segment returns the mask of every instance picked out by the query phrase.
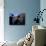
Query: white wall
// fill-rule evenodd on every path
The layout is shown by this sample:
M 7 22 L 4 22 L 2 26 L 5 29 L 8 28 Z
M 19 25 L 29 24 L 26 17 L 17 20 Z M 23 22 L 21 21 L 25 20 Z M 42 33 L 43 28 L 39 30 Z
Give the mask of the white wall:
M 3 42 L 4 40 L 4 7 L 3 9 L 4 4 L 4 0 L 0 0 L 0 42 Z
M 44 9 L 46 9 L 46 0 L 40 0 L 40 7 L 41 11 Z M 46 27 L 46 11 L 44 11 L 43 14 L 43 22 L 41 21 L 40 25 L 42 25 Z

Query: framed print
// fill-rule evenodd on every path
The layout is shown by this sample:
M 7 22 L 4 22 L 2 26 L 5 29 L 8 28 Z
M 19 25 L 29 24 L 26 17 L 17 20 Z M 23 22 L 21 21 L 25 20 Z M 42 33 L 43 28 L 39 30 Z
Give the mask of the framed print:
M 9 15 L 9 24 L 12 25 L 25 25 L 25 13 L 21 13 L 16 16 L 13 14 L 12 13 L 10 17 Z

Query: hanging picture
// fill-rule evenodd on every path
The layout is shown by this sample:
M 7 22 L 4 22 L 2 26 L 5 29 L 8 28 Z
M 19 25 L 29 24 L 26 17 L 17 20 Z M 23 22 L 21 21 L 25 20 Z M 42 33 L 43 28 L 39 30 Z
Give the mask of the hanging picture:
M 9 24 L 12 25 L 25 25 L 25 13 L 21 13 L 16 16 L 13 14 L 12 13 L 10 17 L 9 15 Z

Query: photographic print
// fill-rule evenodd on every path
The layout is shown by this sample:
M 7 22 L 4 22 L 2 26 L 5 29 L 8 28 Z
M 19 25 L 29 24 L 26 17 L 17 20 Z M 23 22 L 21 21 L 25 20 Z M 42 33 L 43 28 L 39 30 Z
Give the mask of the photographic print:
M 25 25 L 25 13 L 21 13 L 16 16 L 13 14 L 12 13 L 10 17 L 9 15 L 9 24 L 12 25 Z

